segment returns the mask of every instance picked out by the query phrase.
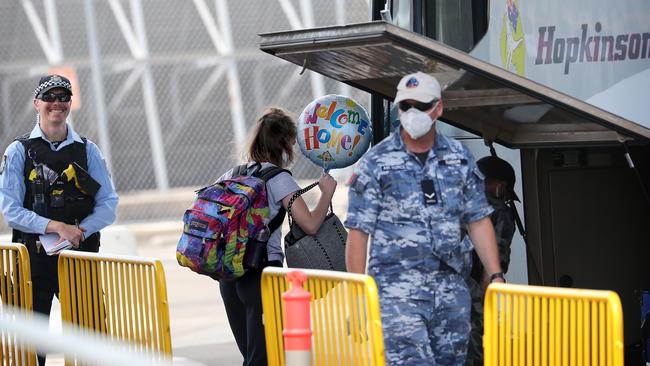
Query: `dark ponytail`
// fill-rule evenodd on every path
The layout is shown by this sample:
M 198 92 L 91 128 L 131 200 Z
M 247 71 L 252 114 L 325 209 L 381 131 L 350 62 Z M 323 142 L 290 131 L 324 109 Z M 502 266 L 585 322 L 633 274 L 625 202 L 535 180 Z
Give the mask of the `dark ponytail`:
M 269 162 L 281 167 L 283 167 L 283 152 L 287 154 L 288 158 L 287 165 L 294 161 L 293 144 L 297 135 L 296 123 L 289 113 L 280 108 L 273 107 L 264 111 L 262 115 L 257 121 L 255 126 L 249 137 L 246 158 L 249 161 L 262 162 Z

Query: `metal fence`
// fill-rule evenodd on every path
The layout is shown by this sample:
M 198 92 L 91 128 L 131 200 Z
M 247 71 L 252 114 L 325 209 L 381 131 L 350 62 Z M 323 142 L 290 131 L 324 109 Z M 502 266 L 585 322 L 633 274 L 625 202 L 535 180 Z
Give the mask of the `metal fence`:
M 77 334 L 92 334 L 96 332 L 110 335 L 112 339 L 129 344 L 126 348 L 135 353 L 143 354 L 153 360 L 172 359 L 172 348 L 169 311 L 165 275 L 161 261 L 153 258 L 111 255 L 73 251 L 63 251 L 59 258 L 58 274 L 60 286 L 60 297 L 63 322 L 73 326 Z M 74 354 L 66 354 L 66 365 L 79 365 Z
M 367 21 L 368 0 L 292 0 L 0 0 L 0 133 L 0 143 L 3 149 L 16 137 L 31 130 L 35 121 L 32 93 L 40 76 L 55 67 L 75 72 L 78 90 L 74 98 L 81 104 L 69 117 L 76 130 L 99 145 L 111 167 L 113 178 L 120 196 L 132 202 L 143 193 L 153 198 L 119 214 L 119 221 L 154 219 L 178 216 L 178 212 L 151 208 L 161 206 L 169 189 L 195 189 L 210 182 L 238 162 L 238 150 L 247 129 L 266 106 L 279 105 L 298 115 L 314 97 L 330 93 L 345 93 L 367 106 L 368 94 L 307 71 L 301 76 L 299 68 L 259 51 L 257 34 L 266 32 Z M 301 157 L 293 169 L 296 178 L 314 179 L 320 172 L 317 167 Z
M 289 308 L 283 294 L 290 288 L 291 276 L 300 277 L 305 276 L 303 287 L 311 295 L 308 317 L 311 321 L 311 365 L 319 366 L 332 365 L 381 366 L 386 364 L 378 294 L 375 280 L 370 276 L 344 272 L 319 270 L 266 267 L 262 275 L 261 287 L 268 365 L 301 364 L 289 362 L 289 352 L 293 349 L 285 343 L 284 333 L 288 328 L 288 324 L 298 324 L 302 314 L 294 307 Z M 293 316 L 293 321 L 286 320 Z M 295 327 L 292 331 L 300 332 Z M 291 287 L 297 286 L 295 281 Z
M 485 332 L 483 341 L 486 365 L 624 365 L 623 314 L 619 296 L 614 291 L 593 290 L 539 286 L 528 286 L 498 283 L 488 286 L 485 298 Z

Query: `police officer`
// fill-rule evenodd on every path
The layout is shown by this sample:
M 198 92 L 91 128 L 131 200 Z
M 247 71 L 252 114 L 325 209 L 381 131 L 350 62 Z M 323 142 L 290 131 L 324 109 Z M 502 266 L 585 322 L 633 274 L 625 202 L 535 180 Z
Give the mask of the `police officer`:
M 375 278 L 379 292 L 387 361 L 390 365 L 464 365 L 469 332 L 470 297 L 465 278 L 470 272 L 472 242 L 461 241 L 461 228 L 466 227 L 492 281 L 502 281 L 494 233 L 489 217 L 492 210 L 485 199 L 483 177 L 468 150 L 459 142 L 436 132 L 434 125 L 443 110 L 439 82 L 430 75 L 419 72 L 404 76 L 398 84 L 395 104 L 399 106 L 400 126 L 388 138 L 371 149 L 359 162 L 350 182 L 348 216 L 345 224 L 350 229 L 346 250 L 346 262 L 349 272 L 365 273 L 368 236 L 373 238 L 367 263 L 368 273 Z
M 13 230 L 13 241 L 24 243 L 29 251 L 33 289 L 33 311 L 49 315 L 54 294 L 58 296 L 57 255 L 47 255 L 38 235 L 52 233 L 58 236 L 58 242 L 68 240 L 74 249 L 95 252 L 99 249 L 100 230 L 115 221 L 118 199 L 107 166 L 98 147 L 88 139 L 79 136 L 66 121 L 71 109 L 72 85 L 68 79 L 59 75 L 48 75 L 41 78 L 35 90 L 33 103 L 37 113 L 35 126 L 31 132 L 16 139 L 7 147 L 0 164 L 0 204 L 5 221 Z M 44 365 L 45 357 L 39 354 L 39 364 Z
M 495 211 L 490 215 L 495 232 L 499 254 L 500 265 L 505 274 L 508 269 L 510 260 L 511 244 L 515 230 L 515 214 L 510 205 L 519 200 L 514 190 L 515 178 L 515 171 L 508 162 L 495 156 L 487 156 L 477 160 L 477 165 L 485 177 L 485 192 L 489 203 Z M 488 285 L 489 275 L 482 265 L 474 251 L 471 275 L 467 280 L 472 299 L 471 318 L 471 331 L 466 365 L 483 365 L 483 350 L 482 339 L 484 322 L 483 317 L 484 288 Z

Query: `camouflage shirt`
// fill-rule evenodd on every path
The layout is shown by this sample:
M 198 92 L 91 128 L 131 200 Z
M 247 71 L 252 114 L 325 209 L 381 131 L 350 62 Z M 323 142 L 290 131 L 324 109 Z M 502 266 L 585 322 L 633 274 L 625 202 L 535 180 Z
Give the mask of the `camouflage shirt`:
M 348 201 L 349 205 L 345 227 L 359 230 L 371 235 L 372 239 L 369 256 L 368 273 L 374 277 L 381 291 L 380 296 L 408 298 L 429 298 L 432 291 L 423 284 L 433 283 L 429 278 L 444 263 L 462 275 L 469 275 L 472 245 L 470 241 L 461 241 L 461 227 L 490 215 L 492 209 L 485 198 L 483 176 L 478 169 L 470 152 L 459 142 L 437 133 L 435 143 L 424 164 L 420 163 L 415 154 L 408 152 L 397 127 L 395 132 L 364 155 L 358 163 L 350 185 Z M 422 186 L 424 180 L 432 180 L 435 191 L 435 203 L 426 204 Z
M 511 208 L 507 206 L 503 200 L 498 199 L 488 196 L 488 203 L 495 209 L 491 216 L 491 220 L 494 227 L 499 255 L 500 265 L 503 273 L 507 272 L 509 267 L 512 241 L 515 231 L 515 220 L 514 213 Z M 477 254 L 473 253 L 473 265 L 471 275 L 480 284 L 483 273 L 483 267 Z

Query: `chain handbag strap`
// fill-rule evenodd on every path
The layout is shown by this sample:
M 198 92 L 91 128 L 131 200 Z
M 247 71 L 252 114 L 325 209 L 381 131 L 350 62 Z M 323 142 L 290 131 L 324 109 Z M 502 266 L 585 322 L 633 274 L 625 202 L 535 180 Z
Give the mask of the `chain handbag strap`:
M 289 203 L 287 207 L 287 210 L 289 222 L 289 226 L 290 228 L 293 224 L 293 220 L 292 216 L 291 211 L 292 206 L 296 199 L 313 188 L 318 185 L 318 181 L 315 182 L 295 192 L 293 196 L 291 198 Z M 330 212 L 333 212 L 332 203 L 330 200 Z

